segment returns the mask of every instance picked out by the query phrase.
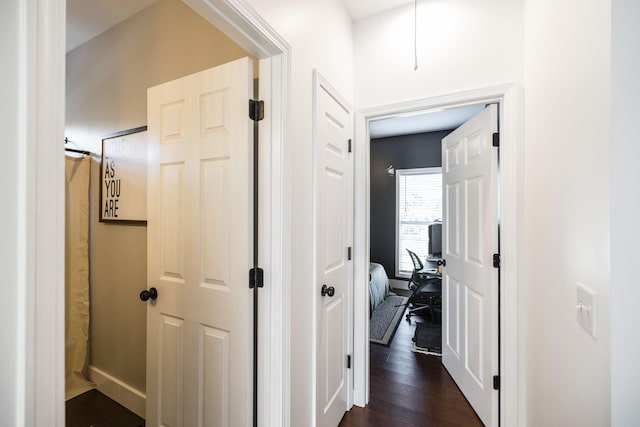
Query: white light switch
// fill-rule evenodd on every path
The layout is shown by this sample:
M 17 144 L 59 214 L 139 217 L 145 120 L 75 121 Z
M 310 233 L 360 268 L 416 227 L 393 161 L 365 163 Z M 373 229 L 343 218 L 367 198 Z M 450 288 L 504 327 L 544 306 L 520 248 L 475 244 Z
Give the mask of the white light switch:
M 576 302 L 577 320 L 581 327 L 590 334 L 593 338 L 597 338 L 597 315 L 596 292 L 579 282 L 577 282 L 577 298 Z

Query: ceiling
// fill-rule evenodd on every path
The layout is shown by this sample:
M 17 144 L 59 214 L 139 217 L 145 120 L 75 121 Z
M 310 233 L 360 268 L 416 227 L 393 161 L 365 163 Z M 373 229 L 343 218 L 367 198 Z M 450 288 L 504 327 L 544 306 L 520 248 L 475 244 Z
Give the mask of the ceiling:
M 82 44 L 129 17 L 156 2 L 158 0 L 67 0 L 67 39 L 66 48 L 67 52 Z M 343 1 L 354 22 L 413 2 L 413 0 L 377 0 L 373 1 L 353 0 L 343 0 Z
M 370 138 L 378 138 L 444 130 L 455 129 L 484 108 L 484 104 L 481 104 L 421 113 L 407 115 L 385 119 L 371 121 L 369 125 Z
M 67 39 L 66 48 L 67 52 L 82 44 L 159 0 L 67 0 Z M 379 120 L 371 123 L 370 131 L 371 137 L 380 137 L 423 132 L 455 128 L 478 111 L 472 107 L 459 108 L 426 114 L 416 114 L 402 117 Z M 373 1 L 353 0 L 342 0 L 351 16 L 353 21 L 361 20 L 404 5 L 410 4 L 415 0 L 377 0 Z
M 342 0 L 346 7 L 354 22 L 376 15 L 383 12 L 403 6 L 408 4 L 412 4 L 415 0 Z

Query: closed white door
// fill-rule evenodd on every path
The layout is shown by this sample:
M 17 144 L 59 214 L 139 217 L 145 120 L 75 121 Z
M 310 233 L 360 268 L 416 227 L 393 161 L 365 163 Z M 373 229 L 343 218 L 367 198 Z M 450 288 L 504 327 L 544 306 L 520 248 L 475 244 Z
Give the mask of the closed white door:
M 493 254 L 498 252 L 497 150 L 493 145 L 493 133 L 497 131 L 497 105 L 490 105 L 442 140 L 443 190 L 443 258 L 446 262 L 443 274 L 443 347 L 442 362 L 485 425 L 498 425 L 498 392 L 493 389 L 493 376 L 498 374 L 498 271 L 493 265 Z
M 315 179 L 315 242 L 317 337 L 317 427 L 336 427 L 348 408 L 348 393 L 351 383 L 348 367 L 350 312 L 350 295 L 352 291 L 352 263 L 349 258 L 349 247 L 352 241 L 353 203 L 353 157 L 349 149 L 352 137 L 352 114 L 350 108 L 322 78 L 316 74 L 314 131 Z
M 157 299 L 148 301 L 147 318 L 147 397 L 146 421 L 148 426 L 246 426 L 252 423 L 253 298 L 248 286 L 248 271 L 252 264 L 253 232 L 252 123 L 248 117 L 248 101 L 252 92 L 252 63 L 245 58 L 148 89 L 148 132 L 149 154 L 148 189 L 148 287 L 157 289 Z

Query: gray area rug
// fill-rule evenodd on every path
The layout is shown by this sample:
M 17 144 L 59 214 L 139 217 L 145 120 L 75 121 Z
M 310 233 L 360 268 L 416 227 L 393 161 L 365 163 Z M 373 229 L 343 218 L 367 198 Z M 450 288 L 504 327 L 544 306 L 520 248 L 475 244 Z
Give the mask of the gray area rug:
M 400 296 L 391 294 L 379 305 L 373 313 L 370 320 L 370 341 L 376 343 L 388 346 L 392 338 L 402 317 L 406 307 L 407 297 Z

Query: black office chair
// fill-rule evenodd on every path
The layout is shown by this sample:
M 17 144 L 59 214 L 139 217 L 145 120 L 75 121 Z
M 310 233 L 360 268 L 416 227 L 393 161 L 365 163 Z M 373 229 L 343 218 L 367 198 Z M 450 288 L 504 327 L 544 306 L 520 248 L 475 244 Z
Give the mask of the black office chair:
M 417 312 L 424 310 L 428 312 L 433 323 L 438 324 L 441 322 L 441 299 L 442 293 L 441 276 L 438 275 L 436 270 L 425 269 L 423 264 L 418 256 L 408 248 L 407 250 L 413 262 L 414 267 L 410 281 L 408 286 L 412 293 L 407 303 L 412 305 L 406 315 L 406 319 L 410 320 L 412 315 Z

